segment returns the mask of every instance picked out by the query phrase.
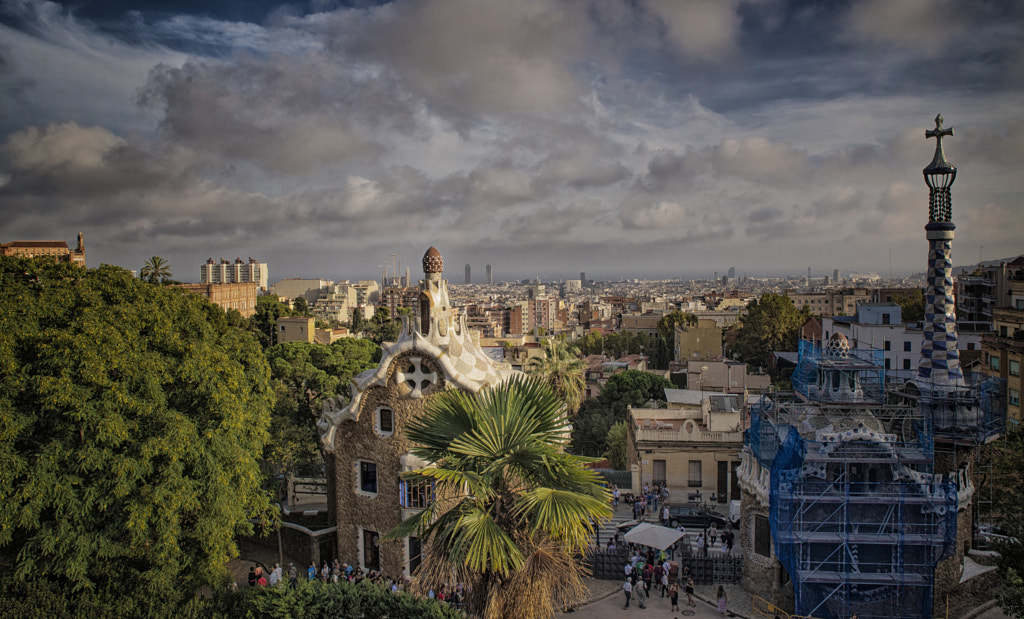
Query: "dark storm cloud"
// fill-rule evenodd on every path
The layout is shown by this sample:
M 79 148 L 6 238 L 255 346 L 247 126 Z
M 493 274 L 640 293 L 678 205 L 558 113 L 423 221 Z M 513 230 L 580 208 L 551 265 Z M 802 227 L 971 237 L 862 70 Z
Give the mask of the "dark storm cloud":
M 136 265 L 157 250 L 189 275 L 205 257 L 249 255 L 271 262 L 273 276 L 317 275 L 317 264 L 347 265 L 353 277 L 372 275 L 385 255 L 401 247 L 437 244 L 446 255 L 496 253 L 537 268 L 576 261 L 628 270 L 631 265 L 720 259 L 802 263 L 801 252 L 829 249 L 838 261 L 873 261 L 886 246 L 920 237 L 926 192 L 920 174 L 934 147 L 922 135 L 940 110 L 957 129 L 946 150 L 962 171 L 956 187 L 958 238 L 1011 252 L 1024 232 L 1019 212 L 1024 123 L 1019 104 L 1024 77 L 1022 8 L 983 2 L 949 20 L 946 1 L 828 3 L 727 0 L 436 1 L 340 4 L 214 6 L 204 13 L 148 3 L 122 9 L 70 11 L 52 3 L 16 0 L 0 9 L 0 215 L 0 239 L 44 238 L 85 229 L 95 260 Z

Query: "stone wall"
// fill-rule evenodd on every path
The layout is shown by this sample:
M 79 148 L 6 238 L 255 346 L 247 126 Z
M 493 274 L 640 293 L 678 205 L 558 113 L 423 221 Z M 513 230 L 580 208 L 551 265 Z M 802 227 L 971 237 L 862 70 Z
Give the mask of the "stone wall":
M 388 369 L 386 385 L 370 387 L 363 395 L 357 421 L 341 423 L 335 436 L 335 508 L 338 530 L 337 534 L 338 556 L 341 561 L 354 565 L 362 565 L 362 529 L 374 531 L 382 538 L 403 520 L 399 498 L 399 477 L 402 471 L 400 458 L 410 450 L 411 444 L 406 435 L 406 426 L 412 419 L 421 415 L 431 395 L 445 389 L 444 374 L 440 366 L 431 358 L 418 351 L 396 357 Z M 436 382 L 427 388 L 422 399 L 407 398 L 408 387 L 396 384 L 394 377 L 396 370 L 406 370 L 410 357 L 421 357 L 424 371 L 436 373 Z M 408 561 L 405 541 L 381 543 L 381 572 L 390 577 L 401 577 Z M 370 461 L 377 465 L 377 493 L 374 498 L 358 492 L 358 460 Z M 377 434 L 375 423 L 376 410 L 382 406 L 389 406 L 394 413 L 394 434 L 385 438 Z

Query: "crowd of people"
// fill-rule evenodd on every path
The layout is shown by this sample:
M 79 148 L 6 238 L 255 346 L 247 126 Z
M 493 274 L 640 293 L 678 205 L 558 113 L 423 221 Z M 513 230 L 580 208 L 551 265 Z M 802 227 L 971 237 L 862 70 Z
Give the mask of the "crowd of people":
M 669 597 L 670 611 L 679 611 L 679 582 L 671 582 L 671 564 L 661 556 L 662 562 L 650 561 L 653 552 L 649 551 L 646 557 L 638 553 L 633 555 L 624 567 L 625 579 L 622 586 L 625 597 L 624 609 L 628 609 L 634 599 L 640 608 L 645 610 L 649 599 L 660 590 L 660 598 Z M 684 567 L 679 580 L 683 583 L 688 607 L 697 607 L 694 596 L 695 585 L 689 571 L 689 567 Z M 728 601 L 724 586 L 719 585 L 716 595 L 716 607 L 722 616 L 728 616 Z
M 410 581 L 406 578 L 396 579 L 387 577 L 375 570 L 369 570 L 339 562 L 336 558 L 331 564 L 326 561 L 318 568 L 314 562 L 307 567 L 305 575 L 307 581 L 320 581 L 324 583 L 335 583 L 346 581 L 354 584 L 371 583 L 394 593 L 410 591 Z M 268 575 L 262 566 L 256 565 L 249 568 L 248 582 L 249 587 L 285 585 L 285 576 L 280 565 L 276 563 Z M 461 582 L 454 585 L 444 584 L 437 591 L 430 589 L 425 596 L 453 605 L 461 606 L 465 598 L 466 590 Z M 300 573 L 294 563 L 288 563 L 287 586 L 295 589 L 299 586 Z

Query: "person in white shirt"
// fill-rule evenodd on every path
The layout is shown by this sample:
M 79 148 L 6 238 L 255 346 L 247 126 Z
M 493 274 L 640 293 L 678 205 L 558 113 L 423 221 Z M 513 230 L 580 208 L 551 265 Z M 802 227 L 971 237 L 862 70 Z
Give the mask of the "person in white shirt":
M 623 609 L 628 609 L 629 607 L 632 591 L 632 584 L 629 578 L 627 577 L 624 582 L 622 588 L 624 592 L 626 601 Z

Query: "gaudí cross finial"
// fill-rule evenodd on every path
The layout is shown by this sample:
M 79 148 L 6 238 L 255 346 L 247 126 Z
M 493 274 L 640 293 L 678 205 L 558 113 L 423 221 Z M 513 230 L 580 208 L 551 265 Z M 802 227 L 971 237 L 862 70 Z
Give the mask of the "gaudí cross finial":
M 937 139 L 935 154 L 931 163 L 924 170 L 925 174 L 934 173 L 946 173 L 955 172 L 955 167 L 946 159 L 943 148 L 942 142 L 942 138 L 948 136 L 953 136 L 954 132 L 953 128 L 943 128 L 943 124 L 944 120 L 941 114 L 935 117 L 936 128 L 931 130 L 926 130 L 926 138 L 931 138 L 933 137 Z

